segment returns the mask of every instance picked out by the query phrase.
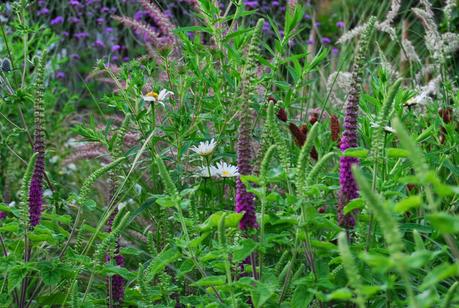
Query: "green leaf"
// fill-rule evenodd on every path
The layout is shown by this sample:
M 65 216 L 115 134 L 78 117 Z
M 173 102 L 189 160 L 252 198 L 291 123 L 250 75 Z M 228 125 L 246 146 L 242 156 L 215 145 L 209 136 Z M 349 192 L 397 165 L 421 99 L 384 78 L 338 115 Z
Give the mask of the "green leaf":
M 134 279 L 136 275 L 132 273 L 127 269 L 113 264 L 108 263 L 103 265 L 100 274 L 105 275 L 111 276 L 114 275 L 118 275 L 128 280 Z
M 65 292 L 61 292 L 59 293 L 54 293 L 49 295 L 43 296 L 38 297 L 37 300 L 40 305 L 40 306 L 44 307 L 45 306 L 53 306 L 60 305 L 64 304 L 64 302 L 66 298 L 66 294 Z
M 176 200 L 174 198 L 167 196 L 169 197 L 158 198 L 156 201 L 156 203 L 160 205 L 161 207 L 166 208 L 170 208 L 176 206 Z
M 327 299 L 328 301 L 337 300 L 351 300 L 353 295 L 350 289 L 346 288 L 342 288 L 337 290 L 336 290 L 330 294 L 327 295 Z
M 19 231 L 19 224 L 16 222 L 11 222 L 1 226 L 0 228 L 0 232 L 14 232 L 14 233 Z
M 188 246 L 190 248 L 194 248 L 198 247 L 201 243 L 209 234 L 209 232 L 207 232 L 192 240 L 191 241 Z
M 221 218 L 222 217 L 224 213 L 226 213 L 225 220 L 225 228 L 237 228 L 239 223 L 242 218 L 244 214 L 242 213 L 228 212 L 220 211 L 215 213 L 214 213 L 207 219 L 205 223 L 204 223 L 199 226 L 202 231 L 206 231 L 210 229 L 215 229 L 217 228 Z
M 181 265 L 177 274 L 177 275 L 179 278 L 183 277 L 188 273 L 192 271 L 194 267 L 194 264 L 192 260 L 185 260 Z
M 142 250 L 136 248 L 128 247 L 122 247 L 120 251 L 120 254 L 126 256 L 130 255 L 137 256 L 141 255 L 142 254 Z
M 26 276 L 29 271 L 29 267 L 24 264 L 20 264 L 15 266 L 8 271 L 8 289 L 10 293 L 21 284 L 22 281 Z
M 298 286 L 297 286 L 293 294 L 291 303 L 291 307 L 309 307 L 310 304 L 314 298 L 314 294 L 312 292 L 308 291 L 308 287 L 306 285 L 302 284 Z
M 358 198 L 350 201 L 344 208 L 344 214 L 346 215 L 356 209 L 361 209 L 364 207 L 365 203 L 363 199 L 359 198 Z
M 457 276 L 459 273 L 459 264 L 448 264 L 444 263 L 429 271 L 422 284 L 420 287 L 421 291 L 425 290 L 432 286 L 433 286 L 439 282 L 451 277 Z
M 161 251 L 158 256 L 153 259 L 150 264 L 146 270 L 146 281 L 150 281 L 154 279 L 155 275 L 161 271 L 168 265 L 178 259 L 180 255 L 179 251 L 175 247 L 173 248 L 169 248 L 171 249 Z
M 258 244 L 253 240 L 251 239 L 245 239 L 241 241 L 240 246 L 239 246 L 234 250 L 233 257 L 233 261 L 237 263 L 242 261 L 246 259 L 256 248 Z
M 436 213 L 430 214 L 426 216 L 427 219 L 437 231 L 443 234 L 446 234 L 459 233 L 459 216 L 451 214 L 444 212 L 440 212 Z
M 414 195 L 400 201 L 396 204 L 395 203 L 394 210 L 398 213 L 404 213 L 409 210 L 413 208 L 417 208 L 422 204 L 422 200 L 421 196 L 417 195 Z
M 3 212 L 10 212 L 12 211 L 11 207 L 10 207 L 4 203 L 0 203 L 0 211 Z
M 59 266 L 55 263 L 50 262 L 46 261 L 43 261 L 38 264 L 38 268 L 41 276 L 45 285 L 55 285 L 59 283 L 61 279 L 61 273 L 59 270 Z
M 270 284 L 259 281 L 256 281 L 256 286 L 252 291 L 252 297 L 253 303 L 255 307 L 263 307 L 264 304 L 272 297 L 276 290 L 276 286 L 274 284 Z
M 405 150 L 406 149 L 396 148 L 388 148 L 387 151 L 387 156 L 393 158 L 405 158 L 409 156 L 409 151 Z
M 82 206 L 89 211 L 94 211 L 97 207 L 97 202 L 91 199 L 86 199 L 84 200 L 80 200 L 80 205 Z
M 367 157 L 369 152 L 368 149 L 357 147 L 355 148 L 349 148 L 342 153 L 343 156 L 346 157 L 362 158 L 366 158 Z
M 193 286 L 204 287 L 213 286 L 217 286 L 224 285 L 226 281 L 226 277 L 224 275 L 220 275 L 218 276 L 210 276 L 204 277 L 197 281 L 191 284 Z
M 389 258 L 383 255 L 372 253 L 363 253 L 359 255 L 360 259 L 361 259 L 371 267 L 380 272 L 385 272 L 390 269 L 393 265 L 393 261 Z

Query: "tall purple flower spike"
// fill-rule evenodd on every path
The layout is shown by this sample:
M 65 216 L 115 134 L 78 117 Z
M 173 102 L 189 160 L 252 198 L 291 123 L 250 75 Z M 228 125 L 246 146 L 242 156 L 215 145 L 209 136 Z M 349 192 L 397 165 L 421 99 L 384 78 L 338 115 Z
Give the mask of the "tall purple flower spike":
M 251 158 L 252 158 L 251 151 L 251 119 L 248 107 L 243 107 L 241 111 L 241 120 L 239 130 L 239 137 L 237 147 L 237 156 L 238 170 L 240 175 L 248 175 L 252 173 Z M 238 176 L 236 184 L 236 213 L 245 212 L 240 222 L 240 229 L 243 230 L 249 229 L 257 227 L 256 218 L 254 197 L 252 193 L 247 192 L 246 187 Z M 245 101 L 243 104 L 246 105 Z
M 124 278 L 119 275 L 114 275 L 112 278 L 112 292 L 113 298 L 115 302 L 120 303 L 123 301 L 124 297 L 124 288 L 125 282 Z M 114 257 L 116 265 L 123 267 L 125 266 L 125 261 L 123 256 L 119 254 Z
M 242 101 L 240 113 L 240 117 L 239 136 L 237 146 L 237 158 L 238 170 L 240 175 L 248 175 L 252 173 L 251 158 L 252 160 L 251 145 L 251 136 L 252 120 L 249 105 L 252 93 L 256 92 L 255 85 L 253 81 L 256 77 L 256 57 L 258 53 L 259 37 L 265 20 L 260 19 L 255 27 L 249 47 L 247 58 L 247 74 L 244 79 L 244 83 L 242 97 Z M 239 225 L 241 230 L 245 230 L 257 228 L 255 205 L 254 197 L 252 193 L 247 192 L 244 183 L 237 177 L 236 190 L 236 200 L 235 209 L 237 213 L 244 212 L 244 215 L 241 220 Z
M 45 170 L 45 151 L 43 125 L 44 110 L 43 103 L 43 98 L 44 84 L 43 86 L 45 57 L 44 54 L 37 67 L 37 77 L 34 110 L 34 121 L 35 126 L 33 151 L 37 153 L 37 156 L 32 177 L 31 179 L 29 191 L 29 219 L 30 227 L 33 228 L 38 225 L 40 221 L 43 202 L 43 182 Z
M 362 34 L 359 46 L 354 63 L 352 77 L 351 89 L 349 93 L 345 109 L 344 129 L 340 144 L 340 148 L 342 152 L 350 148 L 358 147 L 358 117 L 359 107 L 360 89 L 363 72 L 363 63 L 368 49 L 370 37 L 375 23 L 375 17 L 369 19 L 368 25 Z M 344 214 L 344 208 L 348 202 L 359 196 L 358 188 L 351 170 L 352 165 L 360 163 L 357 158 L 349 157 L 340 157 L 340 177 L 339 175 L 340 189 L 338 199 L 338 220 L 339 224 L 347 229 L 352 229 L 355 225 L 355 220 L 354 213 Z

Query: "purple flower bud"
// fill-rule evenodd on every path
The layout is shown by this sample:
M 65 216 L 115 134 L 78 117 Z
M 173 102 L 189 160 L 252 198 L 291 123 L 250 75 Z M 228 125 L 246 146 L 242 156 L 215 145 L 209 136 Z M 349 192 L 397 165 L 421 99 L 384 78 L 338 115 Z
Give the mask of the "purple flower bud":
M 110 11 L 111 10 L 107 7 L 105 6 L 101 8 L 101 13 L 109 13 Z
M 254 9 L 257 7 L 258 7 L 258 1 L 244 1 L 244 4 L 247 8 Z
M 52 25 L 56 25 L 61 24 L 64 22 L 64 18 L 62 16 L 59 16 L 55 17 L 55 18 L 51 20 L 50 24 Z
M 79 33 L 75 33 L 75 37 L 79 40 L 81 40 L 85 39 L 89 37 L 89 34 L 86 32 L 77 32 Z
M 112 61 L 118 61 L 119 60 L 119 56 L 115 55 L 114 54 L 111 58 Z
M 269 22 L 265 21 L 263 25 L 262 31 L 265 32 L 269 32 L 271 30 Z
M 105 46 L 104 42 L 98 39 L 93 43 L 93 45 L 94 47 L 100 49 L 101 49 L 105 48 Z
M 279 1 L 272 1 L 271 6 L 276 7 L 280 6 L 279 5 Z
M 41 9 L 37 12 L 37 14 L 38 16 L 47 15 L 49 14 L 49 9 L 45 7 Z
M 333 48 L 332 49 L 332 54 L 336 56 L 337 55 L 339 54 L 339 49 L 335 47 Z
M 69 4 L 75 8 L 80 8 L 84 6 L 77 0 L 70 0 L 69 3 Z
M 81 20 L 77 17 L 70 17 L 69 20 L 70 23 L 74 24 L 78 24 L 80 21 Z
M 306 43 L 308 45 L 313 45 L 314 44 L 314 40 L 310 39 L 308 39 Z
M 331 43 L 331 39 L 327 37 L 323 37 L 321 41 L 322 41 L 323 44 L 330 44 Z
M 336 24 L 337 27 L 340 28 L 344 28 L 345 26 L 345 25 L 344 21 L 338 21 Z
M 56 71 L 55 76 L 57 79 L 61 79 L 61 80 L 65 78 L 65 73 L 62 71 Z
M 145 15 L 145 12 L 141 10 L 137 11 L 134 15 L 134 19 L 137 21 L 138 21 L 142 20 L 144 15 Z
M 71 59 L 76 61 L 79 60 L 80 60 L 80 55 L 75 53 L 73 54 L 71 54 L 70 57 Z
M 69 35 L 70 35 L 68 31 L 63 31 L 62 30 L 61 35 L 65 37 L 69 37 Z
M 106 20 L 102 17 L 100 17 L 96 19 L 96 23 L 99 24 L 99 25 L 104 23 L 105 21 Z
M 128 62 L 129 61 L 129 57 L 128 56 L 124 56 L 126 57 L 122 57 L 124 58 L 122 59 L 124 62 Z
M 316 27 L 320 27 L 321 23 L 319 22 L 315 22 L 314 25 Z
M 310 20 L 311 18 L 311 16 L 307 14 L 305 14 L 304 17 L 306 20 Z
M 121 45 L 115 44 L 117 45 L 113 45 L 111 49 L 112 52 L 116 52 L 120 50 L 121 50 Z
M 113 32 L 113 28 L 111 27 L 106 27 L 104 31 L 104 32 L 108 34 Z

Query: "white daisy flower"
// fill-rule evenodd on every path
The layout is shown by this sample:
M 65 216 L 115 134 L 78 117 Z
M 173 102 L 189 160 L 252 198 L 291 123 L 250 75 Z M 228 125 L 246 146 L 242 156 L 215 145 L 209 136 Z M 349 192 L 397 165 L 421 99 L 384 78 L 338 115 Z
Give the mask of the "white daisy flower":
M 215 169 L 217 175 L 221 177 L 226 178 L 232 177 L 239 176 L 239 174 L 237 166 L 230 165 L 225 162 L 222 161 L 217 163 Z
M 144 96 L 142 96 L 143 100 L 147 102 L 153 102 L 162 103 L 169 97 L 174 95 L 174 93 L 166 89 L 162 89 L 159 93 L 159 94 L 153 91 L 149 92 Z
M 50 189 L 46 189 L 43 193 L 43 196 L 47 197 L 51 197 L 53 194 L 53 193 Z
M 204 157 L 207 156 L 209 156 L 214 150 L 216 146 L 216 143 L 214 139 L 209 140 L 211 141 L 200 142 L 200 143 L 197 147 L 195 146 L 190 148 L 191 150 L 200 155 Z
M 120 202 L 117 207 L 118 211 L 120 211 L 124 208 L 126 207 L 127 203 L 128 202 Z

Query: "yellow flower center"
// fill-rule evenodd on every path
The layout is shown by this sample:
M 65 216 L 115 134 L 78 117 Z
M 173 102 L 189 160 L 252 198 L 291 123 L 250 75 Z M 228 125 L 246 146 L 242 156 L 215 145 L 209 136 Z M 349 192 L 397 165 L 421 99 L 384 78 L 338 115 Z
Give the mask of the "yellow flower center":
M 153 98 L 158 99 L 158 93 L 157 93 L 153 91 L 149 92 L 144 96 L 151 97 L 155 97 Z
M 222 172 L 222 176 L 224 176 L 225 177 L 230 175 L 229 171 L 225 170 L 223 171 Z

